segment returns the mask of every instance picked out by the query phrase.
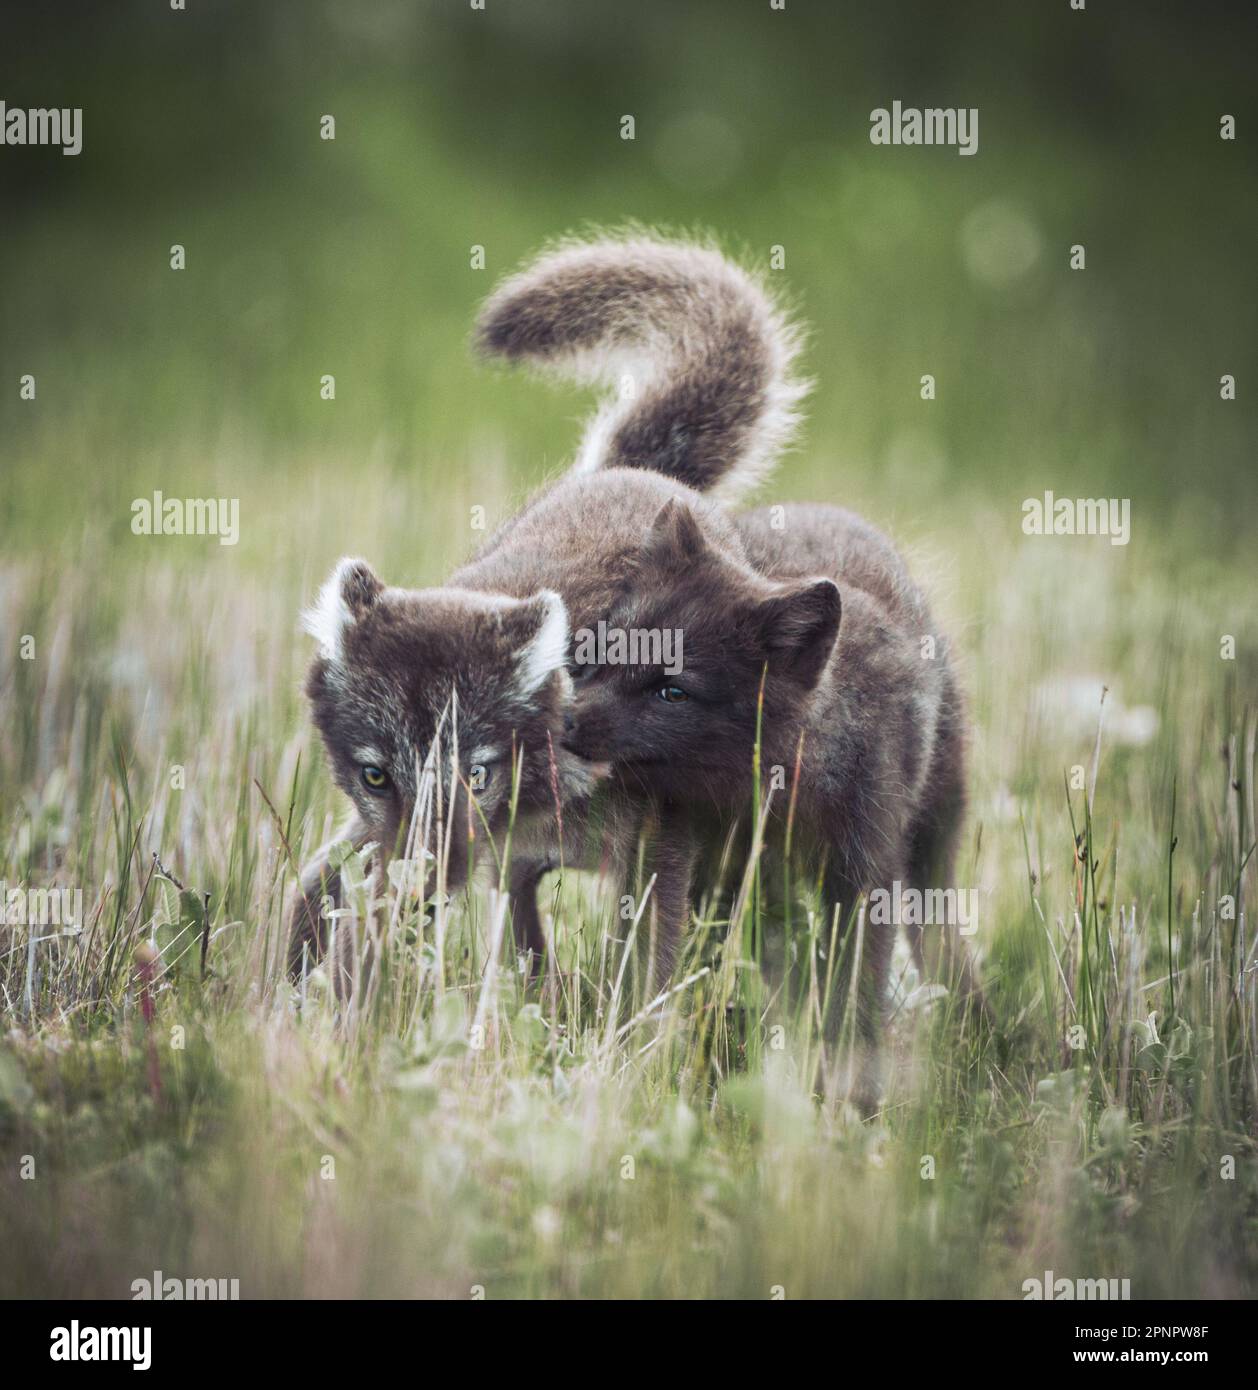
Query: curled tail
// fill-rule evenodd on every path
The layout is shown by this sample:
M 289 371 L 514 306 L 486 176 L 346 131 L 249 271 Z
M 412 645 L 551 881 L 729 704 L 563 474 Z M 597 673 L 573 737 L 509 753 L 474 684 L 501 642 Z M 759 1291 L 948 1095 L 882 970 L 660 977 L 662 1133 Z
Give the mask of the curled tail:
M 809 387 L 792 372 L 800 335 L 762 287 L 746 272 L 707 246 L 637 235 L 567 244 L 545 253 L 493 291 L 479 317 L 475 340 L 482 351 L 515 362 L 529 362 L 579 382 L 613 384 L 619 388 L 588 421 L 578 455 L 577 472 L 622 466 L 656 471 L 703 492 L 737 493 L 757 483 L 791 439 L 798 421 L 798 403 Z

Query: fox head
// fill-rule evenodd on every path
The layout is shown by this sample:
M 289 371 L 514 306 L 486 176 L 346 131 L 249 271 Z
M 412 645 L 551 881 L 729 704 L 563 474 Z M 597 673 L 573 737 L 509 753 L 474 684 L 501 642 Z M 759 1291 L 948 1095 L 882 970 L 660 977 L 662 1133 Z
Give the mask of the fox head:
M 763 679 L 762 741 L 767 746 L 793 729 L 829 660 L 839 629 L 841 607 L 838 587 L 828 578 L 773 583 L 709 542 L 699 522 L 684 504 L 669 502 L 659 514 L 630 581 L 608 619 L 608 631 L 680 631 L 684 656 L 681 673 L 669 674 L 659 665 L 607 663 L 574 668 L 575 697 L 565 725 L 564 748 L 588 759 L 612 762 L 628 785 L 684 800 L 740 795 L 750 780 Z
M 370 835 L 386 855 L 401 851 L 418 802 L 432 805 L 432 824 L 448 825 L 446 883 L 458 888 L 471 868 L 469 844 L 504 828 L 511 812 L 513 781 L 519 765 L 518 809 L 522 815 L 589 792 L 596 777 L 593 769 L 560 747 L 563 719 L 572 691 L 567 671 L 568 617 L 560 596 L 546 589 L 524 599 L 451 588 L 412 591 L 385 586 L 363 560 L 345 559 L 338 564 L 303 621 L 320 646 L 305 687 L 337 783 L 354 802 Z

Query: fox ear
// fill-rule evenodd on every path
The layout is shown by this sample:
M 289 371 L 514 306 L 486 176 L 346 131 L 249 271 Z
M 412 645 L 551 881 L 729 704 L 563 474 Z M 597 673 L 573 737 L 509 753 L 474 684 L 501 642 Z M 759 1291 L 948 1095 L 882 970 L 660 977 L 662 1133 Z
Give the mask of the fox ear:
M 516 684 L 520 694 L 531 695 L 556 671 L 566 667 L 569 632 L 568 613 L 561 597 L 552 590 L 542 590 L 504 613 L 502 619 L 504 630 L 516 645 Z
M 688 564 L 696 560 L 707 548 L 702 529 L 691 508 L 676 498 L 670 498 L 658 514 L 652 526 L 647 543 L 648 553 L 656 563 Z
M 816 579 L 795 590 L 765 601 L 758 609 L 758 617 L 768 655 L 770 671 L 787 676 L 809 688 L 815 684 L 831 652 L 840 626 L 841 600 L 837 585 L 831 579 Z
M 314 605 L 303 613 L 302 624 L 305 630 L 317 639 L 321 656 L 328 660 L 337 661 L 342 659 L 345 634 L 348 628 L 372 608 L 385 588 L 369 565 L 363 560 L 346 557 L 339 561 L 320 591 Z

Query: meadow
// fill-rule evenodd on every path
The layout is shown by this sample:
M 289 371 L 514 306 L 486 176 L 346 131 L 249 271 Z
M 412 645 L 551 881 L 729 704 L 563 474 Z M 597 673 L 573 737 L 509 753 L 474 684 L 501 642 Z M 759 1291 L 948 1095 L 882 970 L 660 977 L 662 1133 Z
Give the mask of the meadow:
M 1130 1279 L 1133 1298 L 1252 1297 L 1258 1290 L 1258 1011 L 1254 778 L 1258 728 L 1251 325 L 1253 271 L 1237 253 L 1258 208 L 1201 100 L 1182 128 L 1160 107 L 1161 152 L 1124 147 L 1122 119 L 1085 137 L 1045 96 L 989 73 L 980 105 L 1023 135 L 972 160 L 881 159 L 858 120 L 847 144 L 808 129 L 830 75 L 823 63 L 803 75 L 796 109 L 774 115 L 774 46 L 740 24 L 702 35 L 712 71 L 690 74 L 693 108 L 723 117 L 626 150 L 600 114 L 600 64 L 626 61 L 573 19 L 584 76 L 558 107 L 530 101 L 508 42 L 454 39 L 432 20 L 426 83 L 410 87 L 397 30 L 319 31 L 316 62 L 261 43 L 214 143 L 192 120 L 181 152 L 119 101 L 101 103 L 74 170 L 16 187 L 7 229 L 0 414 L 0 878 L 8 888 L 80 888 L 82 923 L 0 931 L 0 1296 L 127 1296 L 139 1277 L 236 1278 L 249 1297 L 1017 1298 L 1042 1274 Z M 897 950 L 884 1104 L 872 1120 L 815 1091 L 818 1003 L 835 962 L 827 921 L 795 922 L 801 989 L 785 997 L 747 949 L 746 920 L 701 905 L 673 993 L 650 1010 L 614 883 L 571 870 L 547 882 L 552 965 L 531 985 L 519 969 L 494 873 L 429 915 L 387 899 L 376 919 L 386 944 L 371 986 L 339 1000 L 318 970 L 295 988 L 284 968 L 296 869 L 342 814 L 300 694 L 311 645 L 297 617 L 339 554 L 362 553 L 391 583 L 435 584 L 569 456 L 589 399 L 478 366 L 465 345 L 477 300 L 548 236 L 627 217 L 710 228 L 767 275 L 771 245 L 788 249 L 780 287 L 813 331 L 805 364 L 817 383 L 802 441 L 752 501 L 819 500 L 857 508 L 901 543 L 959 650 L 972 727 L 969 810 L 958 878 L 981 891 L 975 950 L 992 1019 L 968 1018 Z M 1044 494 L 1131 499 L 1131 538 L 1024 535 L 1021 503 Z M 164 495 L 239 499 L 240 538 L 134 535 L 132 501 Z M 143 72 L 151 98 L 187 117 L 222 75 L 152 36 L 164 59 Z M 638 53 L 647 132 L 679 75 Z M 575 60 L 533 33 L 540 79 Z M 343 42 L 377 79 L 348 75 L 328 55 Z M 840 112 L 879 104 L 861 87 L 838 98 Z M 317 139 L 323 109 L 341 112 L 335 143 Z M 1089 269 L 1071 272 L 1068 247 L 1083 239 Z M 482 102 L 456 105 L 473 70 Z M 9 386 L 31 372 L 33 401 Z

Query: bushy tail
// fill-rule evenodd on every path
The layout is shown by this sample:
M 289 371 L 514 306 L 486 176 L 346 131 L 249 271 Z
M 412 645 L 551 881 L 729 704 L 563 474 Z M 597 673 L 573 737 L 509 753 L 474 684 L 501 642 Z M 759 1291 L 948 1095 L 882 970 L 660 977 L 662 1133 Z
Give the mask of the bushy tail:
M 577 472 L 622 466 L 656 471 L 699 490 L 727 496 L 755 485 L 790 441 L 808 383 L 792 375 L 800 335 L 762 287 L 750 275 L 710 247 L 638 234 L 563 245 L 542 255 L 495 290 L 483 308 L 476 329 L 477 345 L 486 353 L 536 365 L 580 382 L 614 384 L 618 389 L 587 423 L 576 463 Z

